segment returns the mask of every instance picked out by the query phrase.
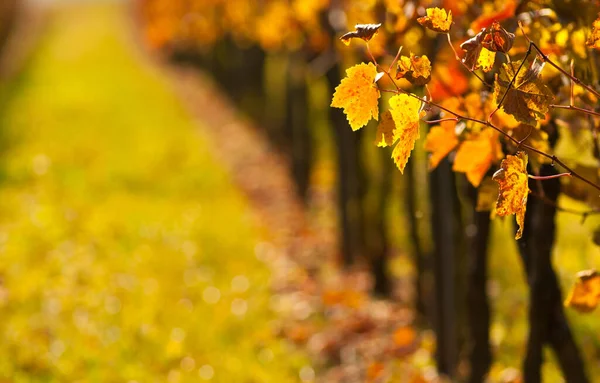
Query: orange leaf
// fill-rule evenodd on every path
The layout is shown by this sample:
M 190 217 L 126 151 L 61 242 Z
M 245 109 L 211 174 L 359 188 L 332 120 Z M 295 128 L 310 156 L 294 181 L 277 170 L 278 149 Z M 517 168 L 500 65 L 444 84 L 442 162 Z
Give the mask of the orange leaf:
M 368 366 L 366 374 L 367 376 L 367 381 L 369 382 L 373 382 L 380 378 L 383 374 L 385 370 L 385 366 L 383 363 L 379 362 L 371 362 Z
M 500 22 L 514 16 L 517 6 L 517 0 L 506 0 L 502 9 L 498 11 L 481 15 L 471 23 L 471 29 L 474 31 L 478 31 L 491 25 L 495 22 Z
M 527 164 L 528 158 L 526 152 L 517 152 L 517 155 L 507 155 L 505 159 L 501 161 L 501 167 L 492 177 L 499 185 L 499 192 L 496 207 L 496 211 L 499 216 L 503 216 L 515 214 L 519 228 L 514 239 L 520 239 L 522 235 L 527 201 L 529 191 L 528 184 Z
M 376 67 L 371 63 L 367 64 L 361 63 L 346 70 L 347 76 L 336 89 L 332 99 L 331 107 L 343 108 L 351 127 L 354 131 L 359 129 L 368 123 L 371 118 L 378 120 L 378 100 L 380 96 L 379 90 L 375 87 L 374 82 L 377 75 Z
M 592 312 L 597 306 L 600 301 L 600 276 L 596 270 L 587 270 L 577 273 L 577 279 L 568 296 L 564 303 L 566 307 L 571 307 L 580 312 L 585 313 Z
M 592 30 L 586 42 L 586 45 L 591 48 L 600 49 L 600 14 L 599 17 L 593 22 L 592 26 Z
M 368 42 L 374 35 L 378 33 L 378 31 L 381 26 L 380 22 L 379 24 L 359 24 L 355 25 L 355 30 L 347 33 L 340 37 L 340 39 L 345 45 L 349 45 L 352 38 L 360 38 Z
M 453 171 L 466 173 L 467 178 L 472 185 L 477 187 L 493 163 L 497 161 L 501 158 L 502 154 L 497 132 L 491 129 L 486 129 L 472 139 L 470 139 L 462 143 L 457 151 L 453 166 Z
M 408 326 L 403 326 L 396 329 L 393 334 L 393 340 L 395 345 L 401 347 L 408 347 L 413 345 L 416 339 L 416 332 L 412 327 Z
M 459 142 L 455 132 L 456 121 L 443 121 L 440 125 L 432 127 L 426 137 L 424 146 L 425 150 L 431 153 L 429 159 L 429 169 L 435 169 L 438 165 L 440 161 L 444 158 L 457 146 Z
M 452 12 L 450 11 L 447 13 L 445 9 L 437 8 L 428 8 L 426 11 L 426 16 L 418 18 L 417 21 L 423 26 L 434 31 L 442 33 L 446 33 L 450 30 L 452 23 Z
M 419 138 L 419 125 L 421 101 L 406 94 L 400 94 L 392 97 L 389 101 L 390 109 L 395 125 L 393 142 L 399 141 L 392 153 L 392 157 L 402 174 L 417 139 Z

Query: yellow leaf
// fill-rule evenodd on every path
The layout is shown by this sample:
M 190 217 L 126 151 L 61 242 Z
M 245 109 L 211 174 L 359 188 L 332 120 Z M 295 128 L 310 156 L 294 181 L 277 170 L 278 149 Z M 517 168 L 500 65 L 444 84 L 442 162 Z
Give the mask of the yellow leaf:
M 485 129 L 479 134 L 461 144 L 456 154 L 453 166 L 453 171 L 466 173 L 467 178 L 473 186 L 478 187 L 481 181 L 493 163 L 499 160 L 502 155 L 501 147 L 498 138 L 498 133 L 491 129 Z
M 404 78 L 414 85 L 422 86 L 428 83 L 431 79 L 431 64 L 429 59 L 426 55 L 416 56 L 411 52 L 410 58 L 402 55 L 398 61 L 398 67 L 396 77 L 396 79 Z
M 522 62 L 522 60 L 504 64 L 499 74 L 496 74 L 496 79 L 494 89 L 494 99 L 496 104 L 498 104 L 506 92 L 506 96 L 503 102 L 502 107 L 506 113 L 513 115 L 517 120 L 530 125 L 535 125 L 536 121 L 543 119 L 548 111 L 550 103 L 554 97 L 549 88 L 542 83 L 540 75 L 544 64 L 539 62 L 534 58 L 529 57 L 523 65 L 516 78 L 515 75 Z M 511 87 L 508 86 L 513 78 L 515 79 Z
M 379 147 L 383 147 L 390 146 L 394 144 L 394 134 L 395 124 L 391 112 L 388 110 L 381 115 L 381 119 L 378 125 L 376 136 L 376 145 Z
M 599 17 L 593 22 L 592 26 L 592 30 L 586 42 L 586 45 L 591 48 L 600 49 L 600 14 Z
M 476 68 L 474 69 L 480 68 L 486 73 L 492 70 L 494 65 L 496 53 L 487 49 L 483 46 L 478 57 Z
M 392 153 L 392 157 L 402 174 L 417 139 L 419 138 L 419 125 L 421 101 L 406 94 L 400 94 L 394 96 L 389 100 L 390 110 L 392 116 L 395 124 L 393 142 L 399 141 Z
M 515 214 L 519 228 L 514 239 L 520 239 L 522 235 L 527 201 L 529 191 L 528 186 L 528 181 L 527 166 L 528 158 L 526 152 L 517 152 L 517 155 L 507 155 L 505 159 L 501 161 L 501 167 L 493 176 L 493 180 L 499 183 L 499 193 L 496 207 L 496 211 L 499 216 L 503 216 Z
M 379 90 L 375 87 L 374 83 L 377 73 L 376 67 L 371 63 L 361 63 L 346 70 L 347 76 L 336 89 L 332 99 L 331 107 L 343 108 L 351 127 L 354 131 L 359 129 L 368 123 L 371 118 L 378 120 L 378 100 L 380 96 Z
M 423 26 L 434 31 L 442 33 L 446 33 L 450 30 L 452 23 L 452 11 L 446 12 L 446 9 L 436 8 L 428 8 L 426 11 L 426 16 L 418 18 L 417 21 Z
M 571 307 L 580 312 L 585 313 L 592 312 L 596 307 L 600 301 L 600 276 L 596 270 L 586 270 L 577 273 L 577 279 L 568 296 L 564 303 L 566 307 Z

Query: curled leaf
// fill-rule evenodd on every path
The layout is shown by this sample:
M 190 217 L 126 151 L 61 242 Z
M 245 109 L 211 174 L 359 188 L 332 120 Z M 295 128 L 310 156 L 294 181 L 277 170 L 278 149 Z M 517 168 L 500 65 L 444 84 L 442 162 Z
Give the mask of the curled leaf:
M 514 34 L 507 31 L 496 22 L 490 26 L 483 29 L 475 36 L 461 44 L 461 49 L 465 50 L 465 55 L 462 60 L 469 69 L 474 70 L 480 67 L 486 72 L 490 71 L 493 65 L 495 58 L 495 52 L 508 52 L 512 47 L 515 38 Z
M 402 174 L 417 139 L 419 138 L 419 125 L 421 101 L 406 94 L 400 94 L 392 97 L 389 101 L 390 111 L 395 124 L 393 142 L 399 141 L 392 153 L 392 157 Z
M 600 14 L 597 19 L 593 22 L 592 26 L 592 30 L 586 41 L 586 45 L 591 48 L 598 49 L 600 49 Z
M 378 120 L 378 100 L 380 96 L 379 90 L 375 87 L 374 82 L 377 75 L 376 67 L 371 63 L 367 64 L 361 63 L 346 70 L 347 76 L 335 90 L 332 101 L 331 107 L 343 108 L 352 129 L 357 130 L 367 124 L 371 118 Z
M 517 155 L 507 155 L 505 159 L 501 161 L 501 168 L 491 177 L 499 184 L 499 190 L 498 199 L 496 205 L 496 213 L 500 216 L 515 214 L 519 228 L 514 239 L 520 239 L 522 235 L 523 231 L 527 200 L 529 191 L 528 184 L 527 164 L 528 158 L 526 152 L 517 152 Z
M 426 11 L 426 16 L 421 17 L 416 20 L 423 26 L 436 32 L 443 33 L 448 33 L 451 27 L 452 23 L 452 11 L 446 12 L 446 9 L 436 8 L 428 8 Z
M 493 22 L 491 26 L 485 29 L 484 36 L 482 42 L 483 47 L 491 51 L 496 52 L 500 52 L 507 53 L 511 49 L 514 42 L 515 37 L 514 33 L 509 32 L 505 29 L 497 22 Z
M 355 31 L 348 32 L 341 36 L 340 39 L 345 45 L 349 45 L 352 38 L 360 38 L 365 41 L 369 41 L 374 35 L 378 33 L 379 28 L 381 27 L 381 23 L 377 24 L 355 24 Z
M 416 56 L 411 52 L 410 57 L 401 56 L 398 61 L 398 67 L 396 75 L 396 79 L 404 78 L 414 85 L 422 86 L 428 83 L 431 79 L 431 64 L 429 59 L 426 55 Z
M 571 307 L 580 312 L 585 313 L 592 312 L 597 306 L 600 301 L 600 276 L 596 270 L 587 270 L 577 273 L 577 279 L 564 303 L 566 307 Z
M 460 45 L 460 48 L 465 51 L 465 55 L 462 60 L 465 65 L 471 70 L 475 70 L 479 59 L 480 53 L 483 47 L 481 43 L 483 38 L 482 32 L 467 40 Z
M 530 57 L 523 64 L 520 71 L 517 73 L 522 61 L 518 61 L 504 64 L 496 78 L 494 89 L 494 98 L 496 105 L 500 102 L 505 93 L 506 93 L 502 106 L 505 112 L 514 116 L 517 120 L 530 125 L 535 125 L 536 121 L 543 119 L 548 111 L 550 104 L 554 97 L 552 93 L 548 87 L 542 83 L 541 72 L 544 64 Z M 514 82 L 509 89 L 509 84 L 514 77 Z

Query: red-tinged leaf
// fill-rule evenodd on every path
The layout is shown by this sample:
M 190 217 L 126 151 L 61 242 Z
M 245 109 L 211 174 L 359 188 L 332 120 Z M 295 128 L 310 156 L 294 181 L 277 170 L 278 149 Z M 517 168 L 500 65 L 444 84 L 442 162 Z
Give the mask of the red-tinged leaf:
M 493 12 L 489 13 L 485 13 L 480 16 L 472 22 L 470 28 L 474 31 L 479 31 L 484 28 L 487 28 L 495 22 L 500 22 L 507 19 L 515 16 L 515 12 L 517 8 L 518 2 L 515 0 L 506 0 L 503 6 L 500 10 Z

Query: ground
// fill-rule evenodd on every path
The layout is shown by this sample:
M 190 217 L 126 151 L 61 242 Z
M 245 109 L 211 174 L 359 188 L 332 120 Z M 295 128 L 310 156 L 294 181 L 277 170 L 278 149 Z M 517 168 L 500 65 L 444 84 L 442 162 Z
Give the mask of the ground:
M 67 5 L 54 12 L 33 57 L 21 74 L 3 89 L 3 107 L 0 113 L 3 144 L 0 189 L 0 339 L 0 377 L 12 382 L 51 381 L 195 382 L 202 379 L 218 382 L 297 382 L 300 370 L 310 378 L 310 370 L 303 356 L 275 338 L 272 329 L 273 312 L 269 308 L 269 270 L 257 257 L 265 239 L 263 229 L 242 193 L 236 188 L 223 166 L 215 159 L 201 129 L 169 87 L 165 79 L 134 50 L 125 6 L 111 3 L 85 5 Z

